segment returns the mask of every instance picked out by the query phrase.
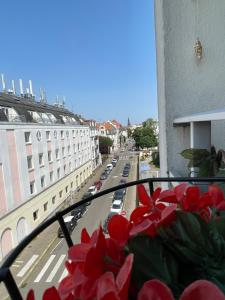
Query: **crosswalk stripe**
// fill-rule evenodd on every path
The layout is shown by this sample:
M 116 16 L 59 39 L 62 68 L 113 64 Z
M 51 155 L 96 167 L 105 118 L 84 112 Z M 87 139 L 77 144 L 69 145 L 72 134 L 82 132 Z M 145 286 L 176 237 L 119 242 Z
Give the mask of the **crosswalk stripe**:
M 65 259 L 66 255 L 64 254 L 65 255 L 61 255 L 58 261 L 50 274 L 46 281 L 47 282 L 51 282 L 53 278 L 58 270 L 63 260 Z
M 41 271 L 34 281 L 35 282 L 39 282 L 48 268 L 55 257 L 57 255 L 51 255 L 50 257 Z
M 67 269 L 65 269 L 62 274 L 58 282 L 61 282 L 63 278 L 64 279 L 67 275 L 68 273 Z
M 17 277 L 23 277 L 28 270 L 32 265 L 38 257 L 40 255 L 33 255 L 30 259 L 26 264 L 20 271 L 17 275 Z

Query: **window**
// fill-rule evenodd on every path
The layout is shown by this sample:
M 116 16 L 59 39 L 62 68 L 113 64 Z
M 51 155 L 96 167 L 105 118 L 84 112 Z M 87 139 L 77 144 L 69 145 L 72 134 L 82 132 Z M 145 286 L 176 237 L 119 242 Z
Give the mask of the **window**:
M 42 176 L 41 179 L 41 187 L 43 188 L 45 185 L 45 176 Z
M 40 153 L 39 156 L 39 165 L 42 166 L 44 165 L 43 157 L 43 153 Z
M 59 193 L 59 197 L 62 198 L 62 193 L 63 193 L 62 189 Z
M 50 133 L 50 131 L 46 131 L 46 140 L 51 140 Z
M 28 170 L 33 169 L 33 161 L 32 156 L 28 156 L 27 159 L 28 169 L 30 169 Z
M 74 143 L 73 147 L 74 155 L 76 152 L 76 145 Z
M 30 143 L 31 141 L 31 133 L 30 132 L 26 132 L 24 133 L 25 137 L 25 141 L 26 143 Z
M 33 194 L 35 191 L 35 182 L 33 181 L 34 182 L 30 182 L 30 194 Z
M 68 186 L 66 186 L 65 191 L 67 194 L 68 192 Z
M 64 137 L 64 131 L 62 130 L 60 133 L 61 135 L 62 140 Z
M 70 146 L 68 146 L 67 150 L 68 148 L 68 155 L 70 155 Z
M 52 204 L 54 205 L 56 200 L 56 196 L 53 196 L 52 199 Z
M 75 136 L 75 130 L 72 130 L 73 139 Z
M 57 176 L 59 180 L 60 177 L 60 168 L 57 168 Z
M 50 174 L 50 182 L 53 182 L 53 171 L 51 171 Z
M 66 165 L 64 165 L 64 174 L 66 174 Z
M 52 160 L 52 151 L 48 151 L 48 161 L 51 162 Z
M 69 171 L 72 172 L 72 166 L 70 161 L 69 164 Z
M 37 210 L 33 212 L 33 219 L 34 221 L 38 219 L 38 210 Z
M 71 185 L 70 183 L 71 186 L 71 190 L 73 187 L 73 182 L 71 182 Z
M 65 157 L 65 147 L 62 147 L 62 156 Z
M 55 151 L 55 155 L 57 160 L 59 159 L 59 149 L 56 149 Z
M 47 212 L 48 206 L 48 202 L 44 203 L 43 207 L 45 212 L 46 210 Z

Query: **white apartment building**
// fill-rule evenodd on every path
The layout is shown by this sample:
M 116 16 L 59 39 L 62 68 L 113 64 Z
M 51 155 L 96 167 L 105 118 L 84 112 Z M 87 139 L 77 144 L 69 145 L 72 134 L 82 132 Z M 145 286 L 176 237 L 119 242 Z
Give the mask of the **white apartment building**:
M 78 117 L 63 107 L 58 107 L 44 103 L 34 101 L 33 97 L 27 98 L 21 97 L 4 93 L 0 93 L 0 259 L 3 257 L 25 237 L 30 232 L 53 212 L 69 197 L 71 197 L 78 187 L 91 175 L 93 168 L 93 154 L 92 147 L 93 133 L 88 125 L 80 125 Z M 94 150 L 99 146 L 96 142 Z
M 161 176 L 181 176 L 188 175 L 187 161 L 179 153 L 188 148 L 201 148 L 210 149 L 212 144 L 218 149 L 225 149 L 225 43 L 224 35 L 225 21 L 224 15 L 225 9 L 225 1 L 197 0 L 155 0 L 155 7 L 156 44 L 157 52 L 157 74 L 158 94 L 160 157 L 160 164 Z

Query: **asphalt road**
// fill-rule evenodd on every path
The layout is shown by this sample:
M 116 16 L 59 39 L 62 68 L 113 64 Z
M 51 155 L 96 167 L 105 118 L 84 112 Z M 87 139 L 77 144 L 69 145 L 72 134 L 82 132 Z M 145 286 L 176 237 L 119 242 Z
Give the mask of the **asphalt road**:
M 39 249 L 31 247 L 31 251 L 23 255 L 21 255 L 12 268 L 12 272 L 17 283 L 21 285 L 20 290 L 24 298 L 29 290 L 32 288 L 35 292 L 36 299 L 42 299 L 43 290 L 53 285 L 58 286 L 58 282 L 66 275 L 64 264 L 67 257 L 67 252 L 68 248 L 64 240 L 57 237 L 58 224 L 53 224 L 45 233 L 46 242 L 42 242 Z M 80 243 L 80 232 L 85 226 L 90 235 L 101 223 L 103 223 L 109 212 L 112 203 L 113 193 L 101 197 L 94 200 L 90 206 L 87 206 L 88 209 L 83 217 L 79 221 L 72 234 L 72 239 L 74 243 Z M 124 179 L 128 181 L 136 180 L 137 170 L 137 158 L 135 153 L 127 152 L 120 153 L 120 158 L 116 166 L 112 171 L 107 179 L 103 181 L 102 190 L 118 185 L 120 180 L 122 177 L 122 171 L 125 164 L 128 160 L 131 164 L 131 169 L 128 177 Z M 124 208 L 127 212 L 127 218 L 136 204 L 136 191 L 135 187 L 130 187 L 127 191 L 124 203 Z M 91 184 L 89 182 L 85 187 L 86 191 Z

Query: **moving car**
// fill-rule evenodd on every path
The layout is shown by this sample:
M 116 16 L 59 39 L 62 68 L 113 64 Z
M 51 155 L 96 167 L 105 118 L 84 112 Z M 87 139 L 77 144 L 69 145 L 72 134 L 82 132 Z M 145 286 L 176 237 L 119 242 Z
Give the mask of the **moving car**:
M 124 203 L 120 200 L 114 200 L 112 204 L 110 212 L 112 212 L 120 214 L 122 210 L 123 204 Z
M 100 177 L 100 180 L 103 180 L 107 179 L 108 175 L 106 172 L 103 172 Z
M 95 195 L 97 192 L 97 188 L 94 184 L 93 186 L 89 187 L 88 192 L 89 193 L 93 195 Z
M 99 181 L 97 181 L 93 184 L 96 186 L 97 190 L 101 190 L 100 189 L 102 185 L 102 183 L 99 179 Z
M 113 216 L 117 214 L 118 213 L 113 212 L 110 212 L 105 220 L 103 224 L 103 232 L 107 234 L 108 232 L 108 225 L 109 221 Z
M 74 229 L 76 225 L 76 221 L 74 216 L 66 216 L 65 218 L 64 216 L 64 221 L 69 232 L 71 234 Z M 60 237 L 64 237 L 63 231 L 62 231 L 61 227 L 59 227 L 58 231 L 58 235 L 59 239 Z

